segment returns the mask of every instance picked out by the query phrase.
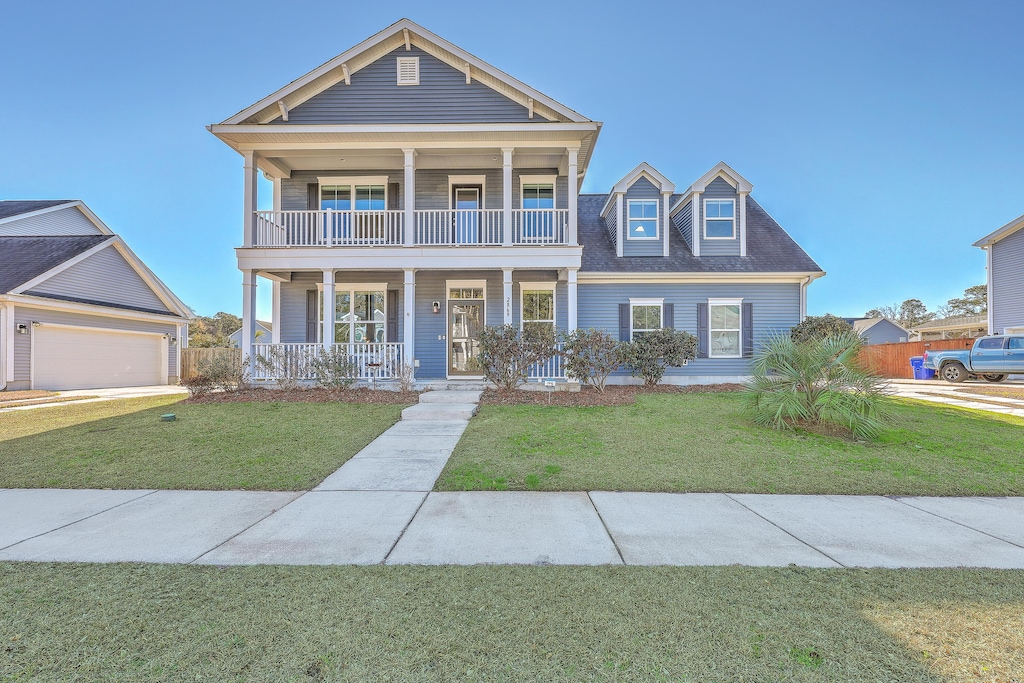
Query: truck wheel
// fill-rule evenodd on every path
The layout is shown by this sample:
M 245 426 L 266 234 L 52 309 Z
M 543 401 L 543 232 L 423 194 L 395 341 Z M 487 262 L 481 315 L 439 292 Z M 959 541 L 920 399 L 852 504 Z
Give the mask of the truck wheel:
M 1003 374 L 983 374 L 982 376 L 986 381 L 994 383 L 1004 381 L 1007 375 Z
M 945 364 L 941 369 L 941 373 L 942 378 L 951 383 L 960 383 L 967 379 L 968 374 L 964 365 L 956 361 Z

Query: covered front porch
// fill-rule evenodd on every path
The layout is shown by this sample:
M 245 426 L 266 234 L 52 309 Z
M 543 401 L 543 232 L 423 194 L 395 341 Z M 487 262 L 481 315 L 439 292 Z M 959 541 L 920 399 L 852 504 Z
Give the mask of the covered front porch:
M 520 326 L 541 325 L 559 331 L 576 329 L 577 269 L 411 269 L 259 271 L 259 275 L 271 280 L 273 289 L 272 336 L 268 343 L 254 343 L 256 271 L 244 271 L 245 285 L 242 355 L 250 359 L 251 376 L 255 381 L 315 380 L 317 360 L 329 357 L 346 359 L 356 380 L 362 382 L 465 380 L 479 382 L 482 378 L 473 361 L 479 352 L 478 334 L 485 326 L 507 324 Z M 558 356 L 530 370 L 533 380 L 566 379 Z

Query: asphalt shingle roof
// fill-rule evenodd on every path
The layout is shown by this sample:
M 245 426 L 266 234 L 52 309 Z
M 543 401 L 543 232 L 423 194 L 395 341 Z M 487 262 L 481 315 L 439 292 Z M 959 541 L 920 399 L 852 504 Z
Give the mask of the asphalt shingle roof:
M 615 247 L 600 214 L 608 195 L 579 195 L 579 241 L 584 245 L 581 270 L 592 272 L 643 272 L 652 273 L 699 272 L 753 273 L 776 272 L 822 272 L 822 270 L 771 217 L 751 197 L 747 197 L 747 256 L 715 256 L 695 257 L 675 226 L 669 229 L 669 257 L 653 256 L 617 257 Z M 679 196 L 673 196 L 670 202 L 675 203 Z
M 70 236 L 30 237 L 26 236 L 0 237 L 0 293 L 8 293 L 18 286 L 105 241 L 112 239 L 110 235 L 91 235 L 89 236 Z
M 5 200 L 0 202 L 0 219 L 8 218 L 18 215 L 69 203 L 76 200 Z

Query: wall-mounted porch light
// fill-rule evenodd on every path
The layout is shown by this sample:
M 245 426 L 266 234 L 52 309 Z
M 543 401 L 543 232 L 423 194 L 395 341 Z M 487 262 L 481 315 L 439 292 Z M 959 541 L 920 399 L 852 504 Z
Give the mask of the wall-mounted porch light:
M 432 310 L 434 314 L 438 314 L 440 311 L 440 304 L 438 301 L 434 301 L 433 303 L 432 301 Z
M 18 334 L 28 334 L 28 325 L 23 323 L 19 323 L 16 327 Z

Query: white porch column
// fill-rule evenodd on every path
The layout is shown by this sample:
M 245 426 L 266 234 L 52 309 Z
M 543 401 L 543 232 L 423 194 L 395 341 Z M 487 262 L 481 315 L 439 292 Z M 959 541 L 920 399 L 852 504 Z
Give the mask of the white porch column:
M 666 192 L 662 192 L 663 202 L 663 208 L 662 213 L 663 219 L 662 223 L 663 247 L 663 256 L 668 258 L 669 254 L 670 234 L 671 223 L 669 215 L 670 207 L 670 200 L 671 194 Z
M 628 233 L 628 226 L 625 220 L 623 210 L 624 205 L 623 198 L 623 194 L 620 192 L 616 194 L 616 212 L 618 228 L 617 234 L 616 245 L 617 257 L 622 257 L 625 237 Z
M 3 337 L 3 348 L 4 360 L 3 364 L 5 376 L 4 377 L 5 382 L 15 382 L 14 354 L 14 346 L 16 330 L 16 325 L 14 317 L 14 304 L 10 302 L 2 303 L 4 310 L 3 323 L 4 328 L 0 333 L 0 337 Z
M 740 241 L 740 257 L 747 256 L 746 221 L 746 201 L 747 193 L 740 192 L 738 195 L 738 226 Z
M 503 323 L 508 325 L 513 323 L 513 269 L 509 268 L 503 268 Z
M 275 344 L 281 343 L 281 283 L 277 281 L 272 281 L 272 291 L 271 342 Z
M 567 273 L 567 309 L 568 316 L 567 329 L 570 333 L 578 328 L 578 309 L 577 286 L 577 279 L 578 269 L 569 269 Z
M 693 192 L 691 196 L 692 249 L 693 255 L 699 257 L 700 255 L 700 246 L 703 234 L 703 227 L 700 220 L 701 212 L 702 214 L 700 205 L 701 197 L 699 193 Z
M 513 242 L 512 199 L 512 192 L 513 148 L 502 148 L 503 164 L 503 237 L 502 242 L 503 246 L 511 246 Z
M 414 221 L 415 199 L 415 162 L 416 150 L 412 148 L 403 148 L 404 158 L 404 224 L 405 228 L 404 241 L 405 246 L 410 247 L 415 245 L 415 225 Z
M 258 170 L 256 153 L 251 151 L 243 152 L 243 167 L 244 171 L 243 192 L 243 247 L 248 248 L 254 245 L 256 219 L 255 214 L 257 207 L 257 178 Z
M 415 369 L 415 269 L 404 269 L 404 328 L 403 332 L 404 350 L 404 362 Z
M 578 213 L 577 209 L 578 199 L 578 148 L 568 148 L 568 228 L 567 241 L 569 245 L 574 246 L 578 245 Z
M 256 270 L 243 270 L 243 292 L 242 321 L 241 350 L 243 359 L 247 358 L 251 360 L 252 346 L 255 334 L 256 316 Z
M 335 274 L 333 270 L 329 269 L 324 269 L 323 275 L 322 342 L 325 349 L 329 349 L 334 342 L 335 310 Z

